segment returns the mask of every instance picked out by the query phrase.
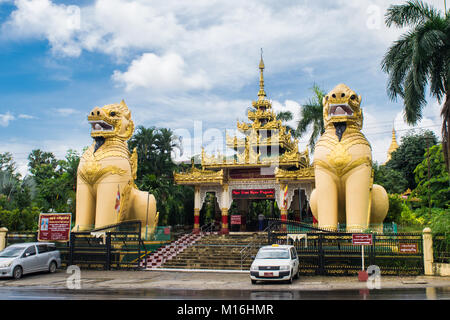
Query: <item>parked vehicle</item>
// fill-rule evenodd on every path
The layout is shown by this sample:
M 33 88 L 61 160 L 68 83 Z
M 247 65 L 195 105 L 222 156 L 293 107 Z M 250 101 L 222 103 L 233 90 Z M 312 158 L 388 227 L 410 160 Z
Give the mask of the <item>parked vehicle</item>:
M 35 242 L 37 243 L 26 243 L 16 244 L 9 246 L 0 252 L 0 277 L 12 277 L 15 279 L 20 279 L 22 275 L 36 272 L 47 271 L 53 274 L 61 264 L 60 252 L 53 243 Z
M 252 284 L 255 284 L 258 280 L 267 281 L 287 281 L 292 284 L 293 279 L 298 278 L 299 270 L 299 259 L 295 247 L 291 245 L 281 245 L 273 244 L 275 245 L 261 247 L 258 252 L 250 268 L 250 276 Z

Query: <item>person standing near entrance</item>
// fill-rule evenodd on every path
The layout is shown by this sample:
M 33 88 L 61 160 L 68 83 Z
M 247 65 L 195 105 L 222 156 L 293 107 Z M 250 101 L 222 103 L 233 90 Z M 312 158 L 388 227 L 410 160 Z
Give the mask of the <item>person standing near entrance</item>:
M 259 227 L 259 231 L 262 231 L 263 230 L 264 220 L 265 218 L 264 213 L 263 215 L 262 213 L 258 215 L 258 221 Z

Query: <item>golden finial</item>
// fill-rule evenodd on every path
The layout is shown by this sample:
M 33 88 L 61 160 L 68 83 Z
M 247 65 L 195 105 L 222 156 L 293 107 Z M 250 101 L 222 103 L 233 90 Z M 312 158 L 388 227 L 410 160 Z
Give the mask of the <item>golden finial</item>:
M 394 126 L 394 122 L 393 125 L 392 134 L 392 138 L 390 146 L 388 150 L 388 152 L 387 159 L 385 163 L 387 163 L 391 158 L 391 154 L 399 148 L 399 146 L 396 139 L 396 135 Z
M 260 88 L 258 94 L 259 100 L 265 99 L 263 98 L 266 97 L 266 94 L 264 90 L 264 84 L 263 71 L 265 67 L 264 65 L 263 56 L 262 57 L 263 51 L 261 47 L 261 57 L 259 65 L 260 73 Z

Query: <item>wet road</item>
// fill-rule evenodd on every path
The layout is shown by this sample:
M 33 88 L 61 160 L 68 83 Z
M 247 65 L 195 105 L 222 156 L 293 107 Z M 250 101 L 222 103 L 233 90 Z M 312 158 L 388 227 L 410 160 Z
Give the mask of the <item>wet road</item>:
M 297 290 L 275 291 L 254 289 L 256 290 L 196 290 L 174 289 L 139 289 L 133 290 L 119 289 L 86 289 L 47 289 L 25 288 L 0 288 L 0 300 L 148 300 L 225 300 L 450 300 L 450 287 L 429 287 L 424 288 L 381 289 L 367 290 L 369 289 L 357 290 L 350 289 L 342 290 L 317 290 L 311 291 Z

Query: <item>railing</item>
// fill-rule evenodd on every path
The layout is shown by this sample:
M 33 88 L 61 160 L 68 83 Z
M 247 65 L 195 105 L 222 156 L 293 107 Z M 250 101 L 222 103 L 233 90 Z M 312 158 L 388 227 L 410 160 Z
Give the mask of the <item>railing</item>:
M 301 228 L 296 232 L 295 227 L 284 221 L 279 221 L 274 223 L 268 231 L 268 244 L 288 244 L 288 234 L 302 233 L 307 239 L 294 242 L 300 261 L 300 272 L 304 274 L 327 275 L 355 275 L 361 268 L 362 254 L 364 254 L 366 266 L 377 265 L 380 269 L 382 274 L 391 275 L 413 275 L 424 274 L 422 233 L 372 234 L 372 245 L 366 245 L 364 251 L 361 246 L 352 244 L 352 233 L 323 232 L 312 227 L 309 231 Z
M 78 265 L 85 268 L 101 268 L 106 270 L 127 268 L 131 268 L 135 269 L 140 268 L 140 260 L 147 255 L 147 251 L 141 237 L 141 221 L 128 221 L 121 223 L 97 229 L 87 232 L 72 232 L 70 236 L 70 241 L 68 247 L 60 247 L 62 258 L 66 265 Z M 141 255 L 142 246 L 144 249 L 144 256 Z
M 434 234 L 433 237 L 433 254 L 434 262 L 437 263 L 450 263 L 450 238 L 449 240 L 450 235 L 448 233 L 446 234 Z
M 211 222 L 205 225 L 201 226 L 200 231 L 201 234 L 215 231 L 216 226 L 221 224 L 215 221 L 211 221 Z
M 267 243 L 258 238 L 255 239 L 248 244 L 242 249 L 240 251 L 240 269 L 243 270 L 244 262 L 248 259 L 255 248 L 259 248 L 260 247 L 264 244 L 266 244 Z M 268 228 L 269 230 L 270 224 L 269 226 L 268 226 L 261 232 L 267 232 Z
M 7 246 L 18 243 L 29 242 L 37 242 L 38 233 L 36 232 L 8 232 L 6 238 L 6 246 Z

